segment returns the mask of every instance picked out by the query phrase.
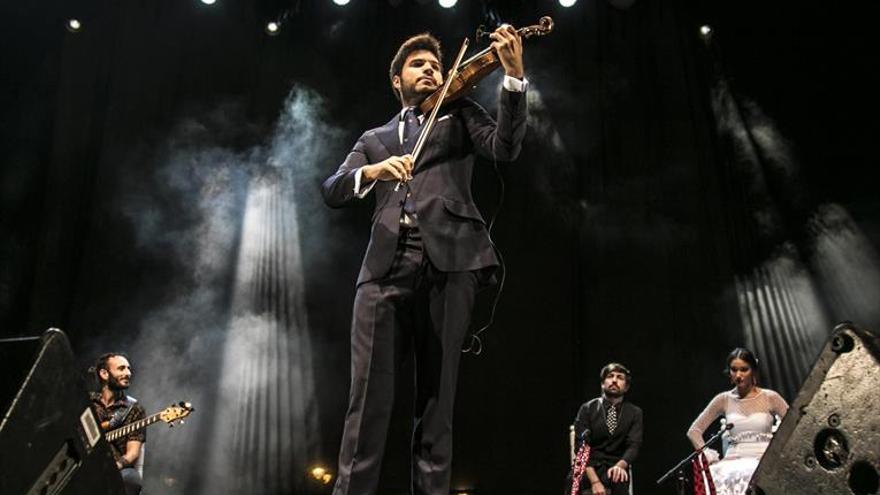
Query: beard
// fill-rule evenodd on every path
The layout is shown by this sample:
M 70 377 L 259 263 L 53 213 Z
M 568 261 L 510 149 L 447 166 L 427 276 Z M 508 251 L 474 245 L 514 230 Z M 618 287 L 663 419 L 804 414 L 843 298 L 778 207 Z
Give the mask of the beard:
M 418 105 L 426 98 L 436 90 L 434 89 L 417 90 L 416 87 L 417 81 L 412 84 L 401 84 L 401 98 L 404 103 L 410 105 Z
M 121 383 L 119 379 L 113 376 L 110 376 L 107 383 L 109 388 L 114 391 L 120 391 L 125 390 L 129 388 L 129 384 L 125 384 Z
M 603 391 L 604 394 L 609 397 L 615 397 L 613 398 L 621 397 L 624 395 L 624 391 L 622 389 L 618 388 L 604 388 Z

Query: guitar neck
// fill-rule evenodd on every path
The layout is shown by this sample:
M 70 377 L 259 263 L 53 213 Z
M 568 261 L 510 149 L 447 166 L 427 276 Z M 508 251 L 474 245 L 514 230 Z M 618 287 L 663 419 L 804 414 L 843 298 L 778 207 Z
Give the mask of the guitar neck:
M 110 442 L 146 427 L 159 421 L 161 413 L 157 413 L 143 419 L 130 423 L 119 428 L 108 432 L 105 435 L 106 440 Z

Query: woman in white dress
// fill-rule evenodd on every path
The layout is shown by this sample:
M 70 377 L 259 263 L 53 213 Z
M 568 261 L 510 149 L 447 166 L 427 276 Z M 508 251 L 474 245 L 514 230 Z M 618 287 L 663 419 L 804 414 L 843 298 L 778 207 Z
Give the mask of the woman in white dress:
M 786 414 L 789 406 L 780 395 L 772 390 L 758 387 L 759 368 L 757 359 L 752 352 L 744 348 L 735 348 L 728 357 L 726 373 L 735 388 L 716 395 L 689 428 L 687 435 L 696 450 L 704 446 L 703 433 L 719 417 L 723 416 L 728 424 L 734 424 L 729 432 L 728 447 L 721 461 L 718 452 L 711 449 L 705 451 L 713 481 L 718 495 L 744 495 L 754 472 L 772 437 L 774 422 Z

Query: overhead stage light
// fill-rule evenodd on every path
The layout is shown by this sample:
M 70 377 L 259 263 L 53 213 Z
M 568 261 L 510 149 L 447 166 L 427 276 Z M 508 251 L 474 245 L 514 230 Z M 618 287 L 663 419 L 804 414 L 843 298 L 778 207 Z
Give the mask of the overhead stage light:
M 208 5 L 212 5 L 217 1 L 215 0 L 200 0 L 203 4 Z
M 559 4 L 564 7 L 571 7 L 575 4 L 577 0 L 559 0 Z
M 710 25 L 702 25 L 699 29 L 699 36 L 707 46 L 711 43 L 714 32 Z
M 266 24 L 265 28 L 265 32 L 270 36 L 274 36 L 280 33 L 281 28 L 281 24 L 275 21 L 271 21 Z
M 439 5 L 444 8 L 451 8 L 455 6 L 457 2 L 457 0 L 438 0 Z
M 333 0 L 333 1 L 336 5 L 343 6 L 348 4 L 350 0 Z
M 82 25 L 80 21 L 76 18 L 72 18 L 67 21 L 66 26 L 67 30 L 73 33 L 77 33 L 82 30 Z

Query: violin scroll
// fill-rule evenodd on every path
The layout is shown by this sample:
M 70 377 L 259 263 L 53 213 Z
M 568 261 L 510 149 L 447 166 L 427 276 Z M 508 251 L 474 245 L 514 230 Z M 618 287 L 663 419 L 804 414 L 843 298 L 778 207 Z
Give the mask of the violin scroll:
M 551 33 L 554 27 L 554 22 L 550 16 L 544 16 L 539 19 L 538 24 L 520 28 L 516 31 L 524 38 L 529 38 L 533 36 L 541 36 Z M 480 25 L 476 31 L 476 40 L 479 42 L 485 41 L 493 31 L 487 30 L 484 25 Z
M 532 36 L 543 36 L 552 32 L 554 26 L 554 22 L 550 16 L 544 16 L 539 19 L 539 23 L 536 25 L 528 26 L 520 29 L 520 33 L 524 38 L 528 38 Z

